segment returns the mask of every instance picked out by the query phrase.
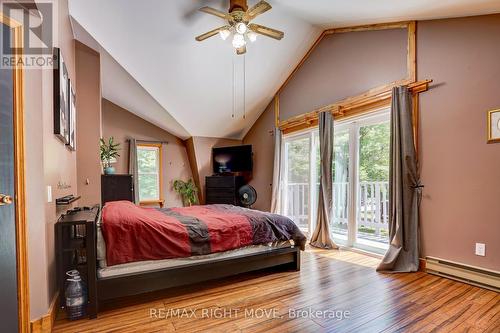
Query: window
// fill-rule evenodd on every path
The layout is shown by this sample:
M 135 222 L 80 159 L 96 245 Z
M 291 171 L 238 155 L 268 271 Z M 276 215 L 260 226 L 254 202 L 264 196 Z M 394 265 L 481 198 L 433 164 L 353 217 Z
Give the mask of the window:
M 333 204 L 330 229 L 333 237 L 337 243 L 370 251 L 383 253 L 388 245 L 388 209 L 389 145 L 390 137 L 389 112 L 385 110 L 364 116 L 335 123 L 334 144 L 334 157 L 332 175 Z M 300 133 L 285 136 L 283 142 L 283 190 L 282 201 L 283 213 L 297 223 L 300 228 L 309 234 L 313 231 L 316 221 L 320 163 L 318 129 L 314 128 Z
M 162 144 L 138 144 L 137 149 L 139 199 L 141 204 L 158 203 L 163 203 L 161 182 L 162 180 L 161 172 L 162 160 Z

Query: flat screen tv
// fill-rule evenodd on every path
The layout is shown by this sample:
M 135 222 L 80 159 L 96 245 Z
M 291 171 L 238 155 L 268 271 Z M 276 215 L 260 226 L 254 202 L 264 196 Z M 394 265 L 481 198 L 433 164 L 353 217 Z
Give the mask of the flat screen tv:
M 214 174 L 234 173 L 245 172 L 251 172 L 253 167 L 252 160 L 252 145 L 242 145 L 240 146 L 233 146 L 229 147 L 213 148 L 212 152 L 213 164 L 213 170 Z

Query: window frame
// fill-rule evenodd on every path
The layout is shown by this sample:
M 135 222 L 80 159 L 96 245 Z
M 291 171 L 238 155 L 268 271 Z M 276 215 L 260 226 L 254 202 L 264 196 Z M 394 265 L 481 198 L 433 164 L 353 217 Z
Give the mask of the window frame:
M 159 198 L 150 200 L 140 200 L 139 203 L 141 206 L 154 205 L 160 205 L 162 208 L 164 204 L 163 187 L 163 145 L 160 143 L 137 143 L 137 152 L 142 148 L 152 150 L 152 148 L 157 149 L 158 153 L 158 187 Z M 137 181 L 138 187 L 139 187 L 139 175 L 140 177 L 139 166 L 137 172 L 138 179 Z M 136 154 L 136 159 L 138 158 L 138 154 Z M 137 191 L 141 190 L 138 188 Z

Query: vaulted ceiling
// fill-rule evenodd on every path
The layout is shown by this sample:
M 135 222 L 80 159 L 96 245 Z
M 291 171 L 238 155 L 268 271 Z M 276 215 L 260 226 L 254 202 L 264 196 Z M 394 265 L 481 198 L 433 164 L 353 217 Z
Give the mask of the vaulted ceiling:
M 245 57 L 234 55 L 230 42 L 214 37 L 200 43 L 195 41 L 193 37 L 224 24 L 222 19 L 198 12 L 198 8 L 207 5 L 226 11 L 229 1 L 213 0 L 70 0 L 70 13 L 77 26 L 84 29 L 100 47 L 105 57 L 103 62 L 103 96 L 184 139 L 190 136 L 220 137 L 241 139 L 263 111 L 277 90 L 324 28 L 405 20 L 443 18 L 495 13 L 500 11 L 500 0 L 376 0 L 269 0 L 274 9 L 257 18 L 254 22 L 285 31 L 285 37 L 281 42 L 260 36 L 255 43 L 250 44 Z M 250 5 L 257 0 L 249 0 Z

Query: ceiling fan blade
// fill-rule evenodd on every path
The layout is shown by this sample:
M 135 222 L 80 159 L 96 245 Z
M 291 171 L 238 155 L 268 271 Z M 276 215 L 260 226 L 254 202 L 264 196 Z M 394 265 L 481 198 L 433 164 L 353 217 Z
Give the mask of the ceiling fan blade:
M 237 49 L 236 50 L 237 55 L 241 55 L 245 54 L 247 50 L 246 47 L 247 46 L 243 46 Z
M 264 13 L 273 8 L 270 4 L 263 0 L 262 0 L 258 2 L 258 3 L 247 10 L 244 16 L 244 21 L 249 21 L 253 19 L 259 15 Z
M 223 26 L 221 27 L 220 27 L 205 33 L 196 37 L 195 39 L 200 42 L 213 36 L 217 34 L 221 31 L 230 28 L 230 26 Z
M 250 30 L 254 31 L 254 32 L 274 39 L 281 40 L 284 36 L 284 32 L 267 27 L 257 24 L 249 24 L 248 26 Z
M 215 16 L 228 20 L 226 19 L 229 19 L 232 17 L 229 14 L 213 8 L 211 7 L 206 6 L 201 8 L 198 10 Z

